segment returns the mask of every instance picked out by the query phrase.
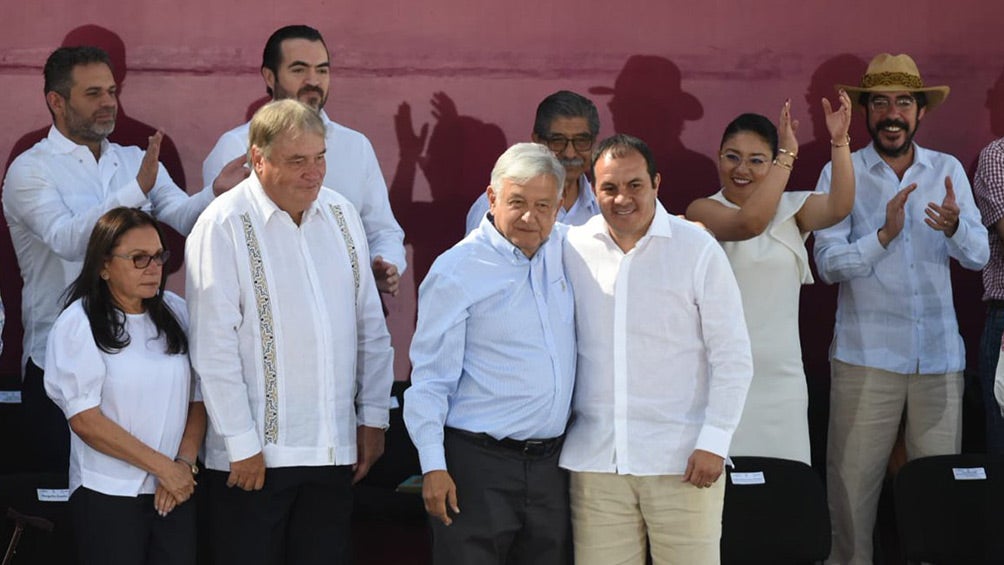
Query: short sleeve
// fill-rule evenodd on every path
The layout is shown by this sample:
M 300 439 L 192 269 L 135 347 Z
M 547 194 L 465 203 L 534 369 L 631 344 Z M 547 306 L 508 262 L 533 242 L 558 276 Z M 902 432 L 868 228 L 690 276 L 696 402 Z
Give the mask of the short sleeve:
M 94 340 L 90 325 L 81 303 L 77 301 L 65 310 L 57 319 L 49 335 L 45 362 L 44 383 L 46 393 L 63 412 L 68 420 L 78 413 L 100 405 L 102 388 L 106 375 L 106 367 L 103 357 Z

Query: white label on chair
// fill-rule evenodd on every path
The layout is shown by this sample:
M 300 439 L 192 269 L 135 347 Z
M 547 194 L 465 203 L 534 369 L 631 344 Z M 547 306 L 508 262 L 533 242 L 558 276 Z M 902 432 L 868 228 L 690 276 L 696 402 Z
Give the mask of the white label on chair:
M 68 502 L 70 495 L 69 489 L 40 489 L 37 489 L 38 500 L 42 502 Z
M 746 485 L 765 484 L 764 472 L 732 472 L 730 475 L 733 485 Z
M 955 480 L 986 480 L 987 476 L 984 467 L 976 467 L 974 468 L 953 468 L 953 473 Z
M 21 404 L 21 391 L 2 390 L 4 391 L 0 391 L 0 404 Z

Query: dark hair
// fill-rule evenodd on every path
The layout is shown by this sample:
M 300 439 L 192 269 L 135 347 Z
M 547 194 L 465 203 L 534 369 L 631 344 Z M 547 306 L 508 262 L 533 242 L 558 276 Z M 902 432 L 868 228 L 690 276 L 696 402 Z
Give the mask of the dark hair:
M 277 77 L 279 68 L 282 62 L 282 55 L 281 44 L 288 39 L 304 39 L 310 41 L 319 41 L 327 48 L 323 38 L 318 30 L 306 25 L 288 25 L 277 30 L 268 38 L 263 52 L 261 69 L 270 69 Z M 267 93 L 271 98 L 273 94 L 271 87 L 266 86 Z
M 74 47 L 61 47 L 55 50 L 47 59 L 43 70 L 44 80 L 44 94 L 54 91 L 68 100 L 73 84 L 72 71 L 75 66 L 103 63 L 112 69 L 111 61 L 107 53 L 98 47 L 86 46 L 76 46 Z
M 623 158 L 633 152 L 638 152 L 645 160 L 648 173 L 654 187 L 657 171 L 655 162 L 651 151 L 647 144 L 640 139 L 626 134 L 616 134 L 601 141 L 592 154 L 593 174 L 595 179 L 595 166 L 604 153 L 610 153 L 613 158 Z
M 537 107 L 533 133 L 542 139 L 550 135 L 550 127 L 553 120 L 559 117 L 574 118 L 586 118 L 590 132 L 594 137 L 598 134 L 600 126 L 598 112 L 592 101 L 572 91 L 564 90 L 553 93 L 545 98 Z
M 750 113 L 744 113 L 739 116 L 730 122 L 727 126 L 721 140 L 720 149 L 725 145 L 726 141 L 735 135 L 744 132 L 752 133 L 758 136 L 770 146 L 772 154 L 772 158 L 776 158 L 778 151 L 779 142 L 777 129 L 769 119 L 762 115 Z
M 142 210 L 117 206 L 100 217 L 91 232 L 80 274 L 66 291 L 65 307 L 80 299 L 89 321 L 95 343 L 103 352 L 114 353 L 129 345 L 130 337 L 125 330 L 125 315 L 115 304 L 107 284 L 100 275 L 106 261 L 124 234 L 130 230 L 145 226 L 152 226 L 156 231 L 163 247 L 164 243 L 163 234 L 154 218 Z M 168 271 L 163 268 L 159 292 L 153 297 L 142 301 L 157 330 L 157 337 L 164 335 L 167 341 L 166 354 L 181 354 L 189 352 L 187 338 L 179 322 L 168 306 L 164 304 L 163 293 Z
M 926 92 L 917 91 L 915 92 L 910 92 L 916 101 L 918 109 L 925 108 L 928 102 Z M 866 108 L 868 107 L 869 97 L 871 93 L 863 91 L 859 93 L 858 100 L 859 105 Z

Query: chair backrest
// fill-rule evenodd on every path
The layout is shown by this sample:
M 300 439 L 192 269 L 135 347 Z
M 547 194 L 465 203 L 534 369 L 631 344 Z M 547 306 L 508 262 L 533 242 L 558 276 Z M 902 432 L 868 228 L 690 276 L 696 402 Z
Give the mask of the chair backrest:
M 0 557 L 6 551 L 13 535 L 17 518 L 24 522 L 24 529 L 17 545 L 17 551 L 11 561 L 12 565 L 26 565 L 35 564 L 44 565 L 73 563 L 72 527 L 67 502 L 59 500 L 59 491 L 67 489 L 67 474 L 33 473 L 27 474 L 0 475 Z M 7 509 L 13 509 L 16 513 L 9 513 Z
M 724 504 L 721 555 L 723 564 L 758 563 L 784 564 L 822 561 L 829 555 L 831 544 L 830 520 L 823 484 L 812 468 L 802 462 L 766 457 L 732 457 L 734 467 L 728 469 Z
M 994 475 L 999 472 L 985 454 L 961 454 L 920 458 L 909 462 L 900 469 L 895 481 L 895 500 L 897 524 L 903 550 L 908 560 L 936 563 L 994 563 L 1004 561 L 1004 499 L 1001 495 L 1001 478 Z

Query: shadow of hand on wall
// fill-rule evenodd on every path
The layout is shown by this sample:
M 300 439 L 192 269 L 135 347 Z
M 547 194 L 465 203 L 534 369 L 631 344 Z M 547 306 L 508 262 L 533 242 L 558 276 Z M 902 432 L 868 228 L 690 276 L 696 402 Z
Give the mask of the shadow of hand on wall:
M 118 108 L 114 131 L 109 135 L 108 140 L 124 146 L 134 145 L 145 148 L 157 128 L 127 115 L 122 100 L 127 72 L 126 49 L 122 40 L 115 32 L 93 24 L 87 24 L 76 28 L 67 33 L 60 46 L 64 47 L 88 45 L 99 47 L 108 53 L 112 66 L 113 76 L 118 86 Z M 21 280 L 13 266 L 17 264 L 6 220 L 0 215 L 0 264 L 11 266 L 0 280 L 0 289 L 8 315 L 4 331 L 5 347 L 0 372 L 17 371 L 21 352 Z M 172 139 L 165 134 L 161 143 L 160 161 L 178 186 L 185 187 L 185 174 L 177 148 Z M 168 246 L 174 253 L 165 268 L 170 274 L 181 268 L 184 257 L 184 238 L 169 226 L 161 223 Z M 6 162 L 4 173 L 15 158 L 47 136 L 51 126 L 47 125 L 23 135 L 15 142 Z M 38 103 L 45 104 L 44 98 Z
M 829 377 L 829 350 L 834 328 L 838 286 L 825 284 L 818 275 L 812 252 L 814 242 L 811 234 L 806 243 L 809 254 L 809 260 L 815 283 L 801 287 L 799 314 L 800 341 L 809 394 L 809 424 L 813 468 L 825 469 L 826 435 L 828 417 Z M 824 166 L 831 160 L 832 150 L 821 101 L 825 96 L 832 104 L 837 102 L 835 85 L 839 83 L 855 84 L 866 71 L 867 63 L 859 57 L 848 54 L 839 54 L 824 61 L 812 74 L 804 99 L 812 124 L 812 139 L 800 145 L 797 162 L 787 185 L 787 190 L 814 190 Z M 863 112 L 854 108 L 850 130 L 852 151 L 870 142 Z
M 631 55 L 618 75 L 613 87 L 598 86 L 588 89 L 592 94 L 613 96 L 608 104 L 616 132 L 632 135 L 645 141 L 653 152 L 657 168 L 663 177 L 658 197 L 670 213 L 682 214 L 692 200 L 712 194 L 719 187 L 716 164 L 706 155 L 687 149 L 681 139 L 685 122 L 700 120 L 703 116 L 703 107 L 698 99 L 691 94 L 683 91 L 681 71 L 675 63 L 663 57 L 648 55 Z
M 500 127 L 459 113 L 455 103 L 445 92 L 436 92 L 430 101 L 432 115 L 435 121 L 430 134 L 429 123 L 424 123 L 416 133 L 410 105 L 405 101 L 400 104 L 394 120 L 400 158 L 389 190 L 392 208 L 406 235 L 406 240 L 413 248 L 412 265 L 416 289 L 424 278 L 436 257 L 463 237 L 466 213 L 471 204 L 487 187 L 495 161 L 507 147 L 507 141 Z M 415 200 L 414 187 L 418 168 L 430 184 L 431 201 Z

